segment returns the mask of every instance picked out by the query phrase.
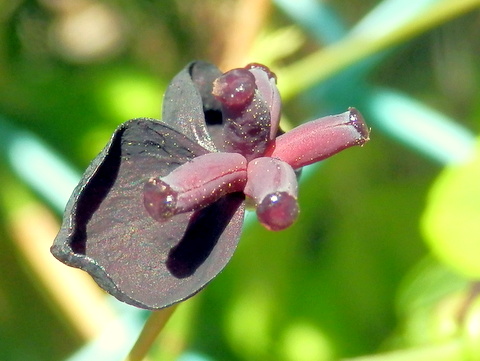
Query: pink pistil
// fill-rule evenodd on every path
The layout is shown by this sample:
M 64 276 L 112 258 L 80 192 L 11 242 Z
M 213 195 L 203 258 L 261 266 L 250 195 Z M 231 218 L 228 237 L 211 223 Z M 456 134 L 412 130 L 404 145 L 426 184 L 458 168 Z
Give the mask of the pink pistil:
M 296 219 L 298 215 L 298 207 L 297 200 L 298 186 L 295 172 L 289 164 L 277 159 L 266 157 L 260 157 L 249 162 L 247 170 L 247 182 L 245 186 L 244 193 L 248 196 L 254 199 L 257 207 L 257 216 L 259 220 L 267 229 L 276 231 L 284 229 L 290 226 Z
M 278 137 L 274 141 L 266 152 L 265 156 L 281 159 L 289 164 L 295 169 L 314 163 L 329 157 L 334 154 L 354 145 L 361 145 L 369 140 L 369 131 L 365 123 L 361 114 L 354 108 L 349 108 L 348 111 L 338 115 L 329 116 L 305 123 Z
M 209 153 L 198 157 L 182 165 L 164 177 L 152 177 L 144 185 L 144 205 L 151 217 L 159 221 L 165 220 L 176 214 L 200 209 L 212 203 L 225 194 L 244 190 L 247 177 L 247 160 L 239 153 Z
M 261 97 L 268 105 L 270 113 L 270 140 L 273 140 L 277 135 L 280 120 L 281 108 L 281 99 L 276 83 L 276 76 L 266 67 L 255 63 L 245 66 L 254 75 L 257 88 Z

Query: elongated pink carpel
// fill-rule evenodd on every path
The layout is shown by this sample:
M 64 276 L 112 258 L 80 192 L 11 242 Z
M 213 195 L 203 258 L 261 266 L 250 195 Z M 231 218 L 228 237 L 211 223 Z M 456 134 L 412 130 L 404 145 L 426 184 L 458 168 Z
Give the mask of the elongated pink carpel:
M 254 75 L 257 88 L 261 96 L 266 102 L 270 111 L 270 123 L 271 121 L 270 136 L 271 140 L 275 138 L 279 127 L 281 108 L 281 99 L 276 83 L 276 79 L 273 74 L 263 67 L 255 64 L 251 64 L 249 70 Z
M 296 219 L 299 213 L 297 199 L 298 187 L 296 175 L 293 169 L 289 164 L 277 159 L 266 157 L 260 157 L 249 162 L 247 170 L 247 182 L 245 186 L 244 193 L 255 200 L 257 216 L 259 220 L 267 229 L 276 231 L 288 228 Z
M 147 211 L 153 218 L 160 221 L 165 220 L 175 214 L 201 209 L 217 200 L 225 194 L 244 190 L 247 178 L 247 160 L 239 153 L 209 153 L 193 159 L 177 168 L 166 176 L 161 178 L 155 177 L 148 180 L 144 187 L 144 204 Z
M 276 138 L 267 151 L 265 155 L 283 160 L 289 164 L 295 169 L 320 161 L 342 150 L 355 145 L 361 145 L 369 140 L 369 130 L 361 114 L 354 108 L 349 108 L 348 111 L 338 115 L 334 115 L 321 118 L 306 123 Z
M 255 76 L 252 72 L 244 68 L 240 68 L 231 70 L 217 78 L 214 82 L 212 94 L 221 103 L 222 117 L 224 124 L 224 131 L 223 129 L 224 141 L 223 150 L 229 152 L 239 153 L 245 156 L 248 161 L 263 155 L 268 146 L 270 140 L 270 109 L 267 103 L 263 98 L 257 88 Z

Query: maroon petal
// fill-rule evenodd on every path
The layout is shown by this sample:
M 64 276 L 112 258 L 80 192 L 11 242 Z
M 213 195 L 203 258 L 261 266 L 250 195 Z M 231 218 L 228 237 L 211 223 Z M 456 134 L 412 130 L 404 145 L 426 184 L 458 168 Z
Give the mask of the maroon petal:
M 192 62 L 173 78 L 164 96 L 162 115 L 163 122 L 179 132 L 185 135 L 195 142 L 212 152 L 217 150 L 208 132 L 203 105 L 202 93 L 208 90 L 208 79 L 211 74 L 217 74 L 214 70 L 219 70 L 212 65 L 201 62 Z M 197 84 L 192 79 L 192 73 L 195 69 Z
M 147 119 L 135 119 L 122 124 L 115 132 L 110 142 L 88 168 L 67 205 L 62 226 L 51 250 L 55 257 L 67 264 L 87 271 L 101 287 L 122 301 L 147 309 L 159 309 L 188 298 L 200 290 L 223 269 L 235 250 L 243 221 L 243 193 L 231 193 L 199 211 L 175 215 L 166 222 L 156 222 L 146 211 L 143 201 L 143 187 L 148 178 L 165 176 L 181 164 L 208 151 L 185 136 L 161 122 Z

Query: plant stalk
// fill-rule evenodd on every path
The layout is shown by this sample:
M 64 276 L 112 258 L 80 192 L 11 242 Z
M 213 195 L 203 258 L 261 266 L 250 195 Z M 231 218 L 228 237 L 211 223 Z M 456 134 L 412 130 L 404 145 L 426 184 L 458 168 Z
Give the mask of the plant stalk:
M 464 361 L 465 357 L 464 348 L 462 347 L 462 343 L 460 339 L 455 339 L 447 343 L 416 348 L 396 351 L 387 353 L 351 358 L 340 360 L 343 361 L 427 361 L 431 360 L 440 361 Z
M 140 334 L 128 355 L 124 361 L 143 361 L 154 342 L 164 327 L 177 307 L 177 304 L 158 311 L 153 311 L 147 320 Z
M 280 81 L 278 85 L 283 100 L 288 100 L 297 94 L 326 79 L 343 69 L 365 58 L 416 36 L 434 27 L 480 6 L 480 0 L 443 0 L 429 7 L 406 23 L 399 27 L 378 36 L 368 31 L 354 31 L 338 42 L 314 53 L 276 72 Z

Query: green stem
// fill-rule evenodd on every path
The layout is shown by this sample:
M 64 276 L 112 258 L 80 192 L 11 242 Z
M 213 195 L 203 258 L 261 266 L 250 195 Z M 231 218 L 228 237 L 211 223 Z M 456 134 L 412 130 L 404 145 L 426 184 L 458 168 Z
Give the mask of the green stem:
M 464 349 L 461 340 L 455 339 L 446 343 L 430 346 L 396 351 L 388 353 L 345 359 L 341 361 L 429 361 L 433 360 L 438 361 L 465 361 L 465 356 Z
M 287 100 L 304 90 L 325 79 L 345 68 L 369 56 L 412 38 L 440 24 L 480 6 L 480 0 L 443 0 L 427 8 L 401 26 L 383 34 L 367 34 L 361 31 L 351 33 L 339 42 L 318 51 L 276 72 L 280 80 L 279 86 L 282 99 Z
M 125 361 L 142 361 L 145 357 L 150 349 L 155 340 L 166 324 L 178 305 L 176 305 L 157 311 L 153 311 L 147 320 L 140 334 Z

